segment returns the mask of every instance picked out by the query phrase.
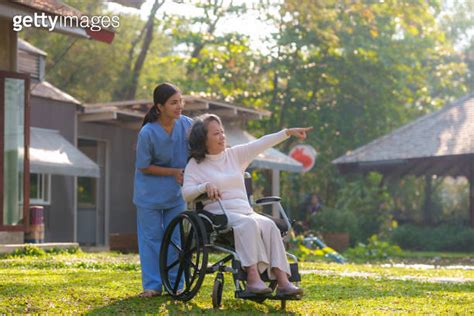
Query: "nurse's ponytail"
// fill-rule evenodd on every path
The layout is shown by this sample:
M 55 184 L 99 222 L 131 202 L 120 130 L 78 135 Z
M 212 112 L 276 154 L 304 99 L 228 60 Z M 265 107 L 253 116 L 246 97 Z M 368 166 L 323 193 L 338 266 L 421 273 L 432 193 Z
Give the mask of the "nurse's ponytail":
M 178 92 L 180 92 L 178 88 L 173 85 L 169 83 L 162 83 L 157 86 L 154 90 L 153 95 L 153 101 L 154 103 L 146 115 L 143 121 L 142 126 L 143 126 L 150 122 L 155 122 L 159 118 L 160 114 L 159 110 L 158 105 L 164 105 L 169 98 Z
M 144 121 L 143 119 L 142 127 L 148 123 L 151 122 L 155 122 L 159 117 L 160 112 L 159 111 L 157 106 L 155 105 L 153 105 L 145 116 Z

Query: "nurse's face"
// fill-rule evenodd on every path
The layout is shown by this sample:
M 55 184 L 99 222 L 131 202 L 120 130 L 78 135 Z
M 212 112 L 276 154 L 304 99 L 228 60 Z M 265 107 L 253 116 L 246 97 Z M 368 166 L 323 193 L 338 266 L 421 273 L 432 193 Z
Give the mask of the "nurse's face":
M 180 116 L 183 109 L 184 105 L 181 93 L 179 92 L 178 92 L 173 95 L 166 101 L 164 105 L 162 105 L 158 104 L 158 107 L 162 116 L 169 119 L 178 119 Z
M 208 123 L 207 129 L 208 129 L 207 133 L 206 146 L 208 153 L 213 155 L 218 154 L 225 150 L 226 146 L 226 138 L 224 130 L 222 126 L 217 122 L 217 121 L 213 120 Z

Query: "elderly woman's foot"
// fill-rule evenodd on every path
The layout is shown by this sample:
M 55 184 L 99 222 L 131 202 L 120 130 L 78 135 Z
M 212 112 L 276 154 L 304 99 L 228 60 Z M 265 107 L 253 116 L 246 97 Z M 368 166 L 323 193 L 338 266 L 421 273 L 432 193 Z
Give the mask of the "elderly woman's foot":
M 247 292 L 255 294 L 269 294 L 273 292 L 271 288 L 266 286 L 266 285 L 264 282 L 260 281 L 261 282 L 248 283 L 246 288 Z
M 290 296 L 295 295 L 303 295 L 304 291 L 303 289 L 293 285 L 294 284 L 289 283 L 287 286 L 283 287 L 278 287 L 276 293 L 278 295 Z
M 271 288 L 269 287 L 256 288 L 256 287 L 247 286 L 247 290 L 249 293 L 258 294 L 269 294 L 273 292 Z

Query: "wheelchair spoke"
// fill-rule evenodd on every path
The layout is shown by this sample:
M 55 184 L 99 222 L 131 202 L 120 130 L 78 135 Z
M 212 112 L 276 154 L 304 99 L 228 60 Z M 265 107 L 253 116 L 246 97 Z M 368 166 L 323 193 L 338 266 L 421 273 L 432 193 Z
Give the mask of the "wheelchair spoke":
M 166 266 L 165 268 L 165 272 L 168 272 L 170 270 L 179 263 L 179 259 L 178 259 L 171 264 Z
M 198 268 L 199 263 L 197 262 L 196 264 L 190 260 L 188 262 L 190 266 L 194 268 L 194 270 L 197 270 Z
M 193 228 L 191 228 L 189 234 L 186 239 L 183 249 L 184 253 L 184 255 L 187 255 L 190 251 L 191 244 L 193 239 L 193 237 L 197 238 L 197 236 L 195 236 L 195 233 Z
M 182 249 L 177 245 L 176 244 L 173 240 L 170 240 L 170 242 L 173 246 L 178 252 L 179 253 L 183 252 L 182 251 Z
M 183 275 L 183 271 L 185 274 L 185 278 L 186 284 L 188 287 L 189 281 L 189 272 L 187 271 L 186 262 L 190 259 L 185 255 L 189 253 L 189 249 L 191 245 L 193 238 L 193 237 L 197 238 L 196 233 L 193 228 L 193 226 L 191 226 L 183 246 L 183 253 L 180 254 L 179 258 L 179 262 L 180 264 L 178 270 L 177 276 L 175 282 L 173 292 L 177 292 L 179 285 L 181 279 Z M 183 234 L 180 236 L 184 237 L 184 229 L 183 225 L 180 225 L 181 233 Z
M 188 257 L 190 255 L 197 249 L 195 245 L 194 247 L 190 249 L 183 253 L 184 256 Z
M 175 280 L 173 291 L 175 294 L 178 290 L 179 284 L 182 277 L 183 272 L 184 268 L 184 265 L 182 260 L 180 260 L 180 264 L 178 270 L 177 276 Z
M 192 255 L 188 257 L 191 258 L 189 261 L 190 266 L 194 269 L 194 272 L 193 277 L 191 282 L 195 282 L 193 281 L 198 277 L 200 273 L 201 254 L 201 247 L 194 247 L 193 251 L 196 250 L 194 260 L 192 260 Z
M 188 266 L 186 273 L 190 274 L 191 272 L 191 270 L 193 270 L 192 279 L 190 282 L 190 283 L 194 283 L 193 282 L 195 278 L 196 271 L 198 271 L 198 263 L 197 265 L 191 260 L 187 260 Z M 188 277 L 189 279 L 189 276 Z

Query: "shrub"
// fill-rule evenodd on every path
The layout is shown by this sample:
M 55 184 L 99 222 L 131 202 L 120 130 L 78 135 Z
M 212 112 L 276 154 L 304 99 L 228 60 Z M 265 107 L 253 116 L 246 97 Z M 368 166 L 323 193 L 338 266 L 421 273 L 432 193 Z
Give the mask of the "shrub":
M 82 250 L 77 246 L 72 246 L 74 247 L 63 248 L 59 248 L 55 247 L 46 251 L 46 253 L 51 254 L 75 254 L 82 253 Z
M 16 249 L 15 251 L 8 255 L 8 257 L 22 257 L 26 256 L 41 257 L 46 255 L 46 252 L 42 249 L 36 246 L 32 245 L 26 245 L 26 246 Z
M 379 233 L 385 229 L 391 218 L 389 210 L 391 207 L 392 202 L 389 194 L 385 187 L 380 187 L 381 176 L 375 173 L 371 173 L 365 177 L 352 182 L 348 182 L 338 191 L 336 204 L 333 209 L 324 207 L 320 215 L 314 218 L 313 229 L 321 231 L 337 232 L 333 226 L 339 225 L 338 230 L 342 226 L 345 230 L 339 230 L 339 232 L 350 232 L 351 243 L 364 242 L 371 236 Z
M 346 232 L 353 233 L 356 228 L 357 223 L 357 219 L 354 213 L 344 209 L 341 209 L 325 207 L 324 210 L 318 213 L 311 218 L 311 226 L 316 228 L 318 231 L 329 232 Z
M 32 245 L 28 244 L 23 247 L 17 249 L 11 253 L 3 256 L 8 258 L 19 257 L 41 257 L 45 256 L 49 254 L 53 255 L 64 254 L 78 254 L 82 253 L 81 249 L 78 246 L 66 248 L 54 248 L 45 250 L 35 245 L 31 244 Z
M 391 237 L 391 241 L 397 244 L 403 249 L 412 250 L 437 251 L 474 251 L 474 228 L 465 226 L 443 225 L 435 227 L 423 227 L 409 224 L 400 226 L 393 231 Z
M 399 256 L 402 254 L 400 247 L 392 244 L 386 241 L 379 240 L 377 236 L 373 235 L 368 241 L 368 244 L 359 243 L 356 247 L 347 250 L 344 254 L 348 256 L 350 259 L 358 261 L 359 260 L 384 260 Z

